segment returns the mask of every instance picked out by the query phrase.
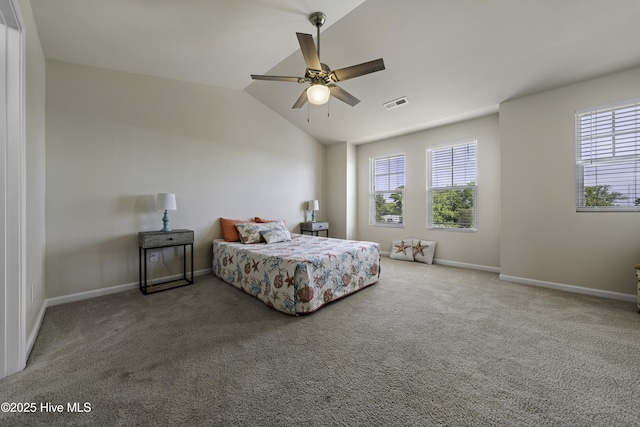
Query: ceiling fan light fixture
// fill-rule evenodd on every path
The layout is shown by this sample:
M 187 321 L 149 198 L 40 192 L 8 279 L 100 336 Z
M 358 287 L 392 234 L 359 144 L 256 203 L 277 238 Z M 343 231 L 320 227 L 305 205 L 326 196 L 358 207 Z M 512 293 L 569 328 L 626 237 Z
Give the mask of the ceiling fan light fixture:
M 322 84 L 315 84 L 307 89 L 307 97 L 309 102 L 315 105 L 322 105 L 328 102 L 330 95 L 330 91 L 328 87 Z
M 264 75 L 251 75 L 251 79 L 304 83 L 311 83 L 311 86 L 303 90 L 299 97 L 291 108 L 298 109 L 308 102 L 315 105 L 326 104 L 331 96 L 353 107 L 361 101 L 334 83 L 380 71 L 385 69 L 383 58 L 331 71 L 330 67 L 320 61 L 320 27 L 325 23 L 326 17 L 322 12 L 315 12 L 309 16 L 309 21 L 317 28 L 317 47 L 312 34 L 296 33 L 306 67 L 306 71 L 304 77 Z

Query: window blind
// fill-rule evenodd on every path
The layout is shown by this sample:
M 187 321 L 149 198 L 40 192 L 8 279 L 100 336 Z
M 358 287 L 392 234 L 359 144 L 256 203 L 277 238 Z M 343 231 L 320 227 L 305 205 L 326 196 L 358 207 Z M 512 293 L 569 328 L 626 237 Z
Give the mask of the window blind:
M 471 140 L 451 146 L 427 150 L 427 164 L 428 218 L 427 228 L 448 229 L 464 231 L 475 231 L 477 227 L 476 197 L 477 193 L 477 144 L 476 140 Z
M 576 115 L 576 126 L 577 152 L 576 161 L 577 177 L 576 198 L 578 211 L 636 211 L 640 209 L 640 98 L 615 104 L 578 111 Z
M 404 155 L 399 155 L 397 156 L 374 159 L 374 191 L 394 191 L 399 187 L 404 185 L 405 165 Z
M 471 185 L 475 184 L 476 178 L 476 144 L 474 142 L 454 146 L 431 150 L 431 178 L 430 187 L 447 187 L 461 185 Z
M 403 205 L 405 178 L 405 155 L 395 155 L 372 160 L 372 182 L 370 196 L 370 225 L 401 226 L 403 223 Z

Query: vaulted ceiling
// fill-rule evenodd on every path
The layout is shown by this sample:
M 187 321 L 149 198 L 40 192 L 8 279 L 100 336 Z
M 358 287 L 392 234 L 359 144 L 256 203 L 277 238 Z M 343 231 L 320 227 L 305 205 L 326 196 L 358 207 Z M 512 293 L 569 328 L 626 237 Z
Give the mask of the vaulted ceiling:
M 640 55 L 637 44 L 640 39 L 640 1 L 630 0 L 326 0 L 31 0 L 45 58 L 110 69 L 243 90 L 323 143 L 347 142 L 362 143 L 478 116 L 497 111 L 499 102 L 640 65 Z M 325 12 L 327 20 L 321 31 L 321 61 L 336 69 L 383 57 L 387 69 L 339 83 L 341 87 L 362 100 L 355 108 L 333 98 L 328 105 L 291 108 L 306 85 L 285 82 L 251 81 L 250 74 L 304 76 L 305 66 L 295 32 L 315 34 L 316 30 L 307 17 L 315 11 Z M 408 104 L 388 111 L 383 103 L 406 96 Z

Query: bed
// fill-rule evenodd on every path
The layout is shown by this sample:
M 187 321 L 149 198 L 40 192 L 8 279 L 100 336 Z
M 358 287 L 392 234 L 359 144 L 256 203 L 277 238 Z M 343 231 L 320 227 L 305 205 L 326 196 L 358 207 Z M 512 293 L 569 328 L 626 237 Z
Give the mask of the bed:
M 375 243 L 296 234 L 291 234 L 291 240 L 272 243 L 255 243 L 227 242 L 221 239 L 213 240 L 213 272 L 217 277 L 255 297 L 274 309 L 290 315 L 311 313 L 328 303 L 351 294 L 377 282 L 380 274 L 380 245 Z

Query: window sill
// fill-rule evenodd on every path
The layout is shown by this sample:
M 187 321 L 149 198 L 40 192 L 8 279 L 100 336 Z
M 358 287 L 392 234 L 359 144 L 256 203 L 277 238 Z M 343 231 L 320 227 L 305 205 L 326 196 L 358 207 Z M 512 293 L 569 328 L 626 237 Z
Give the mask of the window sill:
M 404 224 L 390 223 L 377 223 L 373 224 L 371 224 L 369 225 L 375 227 L 390 228 L 404 228 Z
M 457 228 L 437 227 L 427 227 L 428 230 L 433 231 L 441 231 L 452 232 L 471 233 L 475 233 L 477 232 L 477 228 Z
M 577 207 L 576 210 L 577 213 L 586 212 L 600 212 L 598 213 L 607 212 L 611 213 L 614 212 L 640 212 L 640 207 L 606 207 Z

